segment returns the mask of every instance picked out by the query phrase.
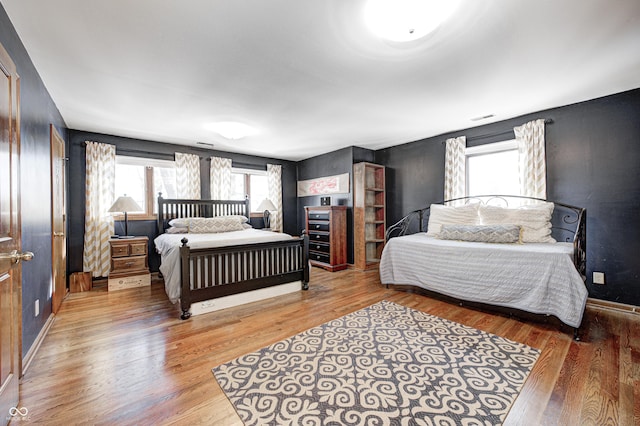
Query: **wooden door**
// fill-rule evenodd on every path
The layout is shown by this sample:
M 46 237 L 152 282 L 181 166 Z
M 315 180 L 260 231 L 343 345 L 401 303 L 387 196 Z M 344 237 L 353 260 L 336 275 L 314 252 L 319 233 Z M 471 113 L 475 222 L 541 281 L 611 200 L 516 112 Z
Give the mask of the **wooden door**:
M 28 260 L 34 255 L 21 252 L 21 227 L 19 205 L 19 80 L 14 63 L 0 44 L 0 424 L 6 424 L 14 415 L 22 413 L 17 411 L 18 395 L 18 381 L 21 371 L 21 260 Z
M 52 211 L 51 215 L 52 219 L 52 275 L 54 284 L 52 298 L 52 313 L 57 313 L 67 292 L 66 279 L 66 225 L 65 220 L 66 216 L 65 203 L 65 145 L 63 140 L 53 125 L 50 125 L 51 143 L 51 193 L 52 201 L 51 205 Z

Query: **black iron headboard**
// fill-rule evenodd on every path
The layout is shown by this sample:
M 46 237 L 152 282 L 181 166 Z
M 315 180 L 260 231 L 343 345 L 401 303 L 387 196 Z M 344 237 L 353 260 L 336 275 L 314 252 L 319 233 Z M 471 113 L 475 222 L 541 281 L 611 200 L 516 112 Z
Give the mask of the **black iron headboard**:
M 157 224 L 159 233 L 163 233 L 169 227 L 168 222 L 173 219 L 178 218 L 203 217 L 212 217 L 232 215 L 241 215 L 249 217 L 250 209 L 249 199 L 241 200 L 206 200 L 184 199 L 164 199 L 161 192 L 158 196 L 158 203 Z
M 481 196 L 462 197 L 432 204 L 459 204 L 482 203 L 488 205 L 498 205 L 504 207 L 509 207 L 509 200 L 523 200 L 549 202 L 554 202 L 554 209 L 551 221 L 552 225 L 552 236 L 556 241 L 571 242 L 574 246 L 574 263 L 579 273 L 586 279 L 586 209 L 563 203 L 538 198 L 510 195 L 485 195 Z M 419 232 L 426 232 L 430 211 L 430 206 L 413 211 L 388 228 L 385 236 L 387 240 L 396 236 L 407 235 Z

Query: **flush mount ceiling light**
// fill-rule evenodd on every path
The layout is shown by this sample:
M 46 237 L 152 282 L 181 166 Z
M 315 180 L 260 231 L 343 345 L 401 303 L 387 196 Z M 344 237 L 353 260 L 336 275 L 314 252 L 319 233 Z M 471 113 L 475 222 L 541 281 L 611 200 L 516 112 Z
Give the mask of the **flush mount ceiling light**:
M 452 14 L 458 5 L 459 0 L 369 0 L 365 7 L 365 20 L 369 28 L 377 35 L 385 39 L 398 42 L 407 42 L 421 38 L 433 31 Z
M 257 130 L 250 126 L 246 124 L 238 122 L 228 121 L 221 122 L 209 123 L 204 125 L 205 129 L 215 132 L 219 134 L 227 139 L 235 140 L 239 139 L 256 134 Z

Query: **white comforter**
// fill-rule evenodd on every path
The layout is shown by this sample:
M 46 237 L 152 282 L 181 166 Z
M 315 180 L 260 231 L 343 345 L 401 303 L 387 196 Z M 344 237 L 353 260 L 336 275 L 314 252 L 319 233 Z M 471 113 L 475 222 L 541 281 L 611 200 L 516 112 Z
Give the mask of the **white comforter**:
M 390 239 L 383 250 L 380 267 L 380 275 L 382 284 L 405 284 L 414 285 L 459 299 L 514 308 L 533 313 L 554 315 L 569 326 L 579 327 L 588 295 L 586 288 L 572 261 L 573 246 L 569 243 L 494 244 L 441 240 L 420 233 Z
M 181 279 L 180 274 L 180 257 L 179 250 L 182 238 L 187 238 L 189 247 L 193 249 L 202 248 L 209 248 L 262 242 L 279 241 L 291 239 L 292 237 L 287 234 L 261 230 L 257 229 L 246 229 L 246 230 L 209 234 L 160 234 L 154 241 L 157 251 L 161 256 L 161 260 L 160 271 L 164 277 L 165 285 L 165 290 L 172 303 L 179 301 L 181 288 L 180 283 Z

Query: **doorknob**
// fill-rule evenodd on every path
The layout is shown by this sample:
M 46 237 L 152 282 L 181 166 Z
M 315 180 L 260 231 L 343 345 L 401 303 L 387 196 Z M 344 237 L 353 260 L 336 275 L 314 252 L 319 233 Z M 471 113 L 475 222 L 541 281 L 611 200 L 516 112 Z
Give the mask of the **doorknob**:
M 32 252 L 26 251 L 22 253 L 18 253 L 16 249 L 8 253 L 0 253 L 0 260 L 9 260 L 11 264 L 16 264 L 22 261 L 29 261 L 33 259 L 34 255 Z
M 53 235 L 55 237 L 63 237 L 65 236 L 64 232 L 54 232 Z

